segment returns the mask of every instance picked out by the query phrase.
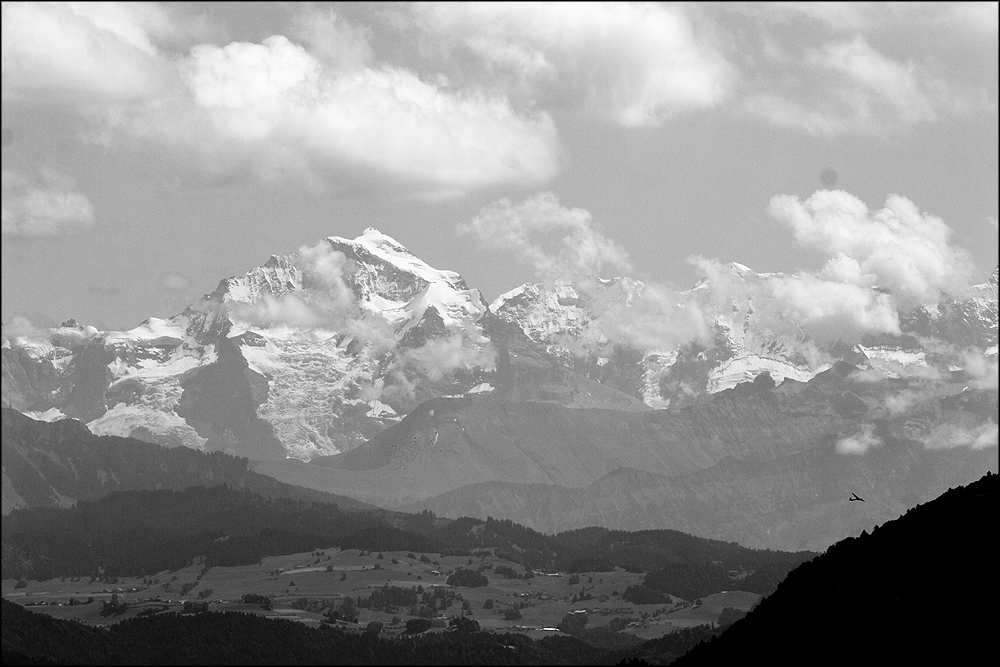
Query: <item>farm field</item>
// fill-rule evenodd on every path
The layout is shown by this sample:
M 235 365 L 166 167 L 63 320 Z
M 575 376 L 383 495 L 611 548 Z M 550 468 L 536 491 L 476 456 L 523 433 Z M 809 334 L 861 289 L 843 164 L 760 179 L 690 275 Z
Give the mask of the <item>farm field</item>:
M 210 611 L 239 611 L 298 621 L 315 627 L 327 620 L 319 607 L 339 607 L 346 596 L 364 599 L 385 585 L 433 593 L 450 602 L 448 608 L 436 612 L 439 619 L 432 631 L 442 631 L 445 618 L 465 614 L 478 621 L 483 631 L 517 631 L 535 639 L 557 633 L 556 627 L 567 612 L 587 612 L 587 629 L 607 627 L 613 619 L 626 619 L 626 631 L 642 639 L 656 638 L 679 628 L 716 622 L 724 606 L 748 611 L 761 596 L 733 590 L 705 597 L 698 606 L 675 597 L 670 604 L 634 605 L 620 597 L 627 587 L 642 582 L 643 574 L 624 571 L 577 573 L 580 582 L 570 585 L 569 573 L 540 574 L 530 579 L 509 579 L 496 572 L 497 566 L 523 573 L 524 567 L 497 557 L 489 550 L 476 551 L 476 556 L 445 556 L 395 551 L 375 552 L 331 549 L 265 558 L 258 565 L 208 568 L 198 561 L 180 570 L 141 577 L 120 577 L 110 583 L 85 577 L 26 582 L 21 588 L 13 578 L 2 581 L 3 598 L 60 619 L 75 619 L 94 626 L 109 625 L 142 613 L 182 613 L 186 601 L 207 602 Z M 336 622 L 343 627 L 362 630 L 372 621 L 380 621 L 387 633 L 402 633 L 412 610 L 403 605 L 390 611 L 358 607 L 356 623 Z M 476 588 L 448 586 L 447 577 L 459 568 L 475 570 L 481 567 L 490 584 Z M 102 616 L 102 604 L 114 596 L 129 609 L 120 615 Z M 272 598 L 271 610 L 264 610 L 261 604 L 242 602 L 243 595 L 251 593 Z M 518 610 L 520 618 L 508 620 L 512 607 Z M 573 601 L 574 596 L 588 599 Z

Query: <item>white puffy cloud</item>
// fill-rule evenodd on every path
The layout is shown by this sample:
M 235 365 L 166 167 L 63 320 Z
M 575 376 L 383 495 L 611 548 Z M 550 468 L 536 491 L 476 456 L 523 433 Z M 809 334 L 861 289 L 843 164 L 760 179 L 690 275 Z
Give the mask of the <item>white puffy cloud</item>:
M 148 3 L 24 3 L 2 4 L 2 87 L 4 98 L 20 100 L 69 101 L 74 103 L 117 102 L 151 98 L 163 91 L 170 74 L 170 67 L 149 37 L 150 33 L 166 36 L 174 35 L 178 25 L 163 7 Z
M 85 231 L 95 224 L 94 209 L 87 196 L 75 190 L 75 183 L 72 178 L 43 167 L 36 178 L 30 178 L 19 172 L 4 169 L 2 173 L 2 236 L 12 238 L 34 238 L 53 237 Z
M 772 198 L 768 211 L 773 217 L 789 227 L 799 243 L 817 248 L 831 257 L 820 276 L 845 285 L 888 288 L 896 305 L 907 307 L 937 302 L 945 290 L 955 295 L 968 287 L 971 262 L 966 252 L 950 244 L 951 229 L 938 217 L 921 213 L 912 201 L 897 195 L 889 195 L 883 209 L 871 212 L 861 200 L 847 192 L 836 190 L 820 190 L 803 202 L 794 196 L 780 195 Z
M 966 252 L 950 244 L 951 230 L 940 218 L 923 213 L 908 199 L 890 194 L 883 209 L 871 211 L 860 199 L 844 191 L 819 190 L 803 201 L 794 196 L 780 195 L 771 198 L 769 214 L 792 231 L 796 241 L 819 250 L 829 258 L 820 271 L 801 270 L 793 274 L 769 273 L 754 277 L 741 268 L 698 257 L 691 259 L 706 277 L 707 298 L 718 313 L 734 303 L 752 302 L 757 327 L 793 334 L 799 329 L 820 344 L 836 341 L 856 342 L 869 333 L 900 334 L 900 314 L 918 305 L 937 303 L 945 293 L 957 298 L 969 290 L 971 262 Z M 917 371 L 904 371 L 908 377 Z
M 519 257 L 532 265 L 537 276 L 545 280 L 579 278 L 592 280 L 605 270 L 613 268 L 631 270 L 631 265 L 627 253 L 601 232 L 587 210 L 563 207 L 556 196 L 550 192 L 536 194 L 517 205 L 504 198 L 485 206 L 469 223 L 459 226 L 458 232 L 476 236 L 481 242 L 499 248 L 513 250 Z
M 504 97 L 489 97 L 473 92 L 457 93 L 424 81 L 405 69 L 328 67 L 303 47 L 282 36 L 270 36 L 260 44 L 234 42 L 224 47 L 204 44 L 194 47 L 182 68 L 183 88 L 156 102 L 104 114 L 104 137 L 109 141 L 121 134 L 166 145 L 194 158 L 207 172 L 222 175 L 248 172 L 269 182 L 294 175 L 319 188 L 330 169 L 343 173 L 362 166 L 413 184 L 427 194 L 448 195 L 499 183 L 532 183 L 546 181 L 557 170 L 555 129 L 550 117 L 545 113 L 516 114 Z
M 655 125 L 681 111 L 714 107 L 728 98 L 734 79 L 734 69 L 711 43 L 709 34 L 697 32 L 684 6 L 643 3 L 422 3 L 410 9 L 433 43 L 425 48 L 437 54 L 447 49 L 467 69 L 480 65 L 479 71 L 465 73 L 477 81 L 489 80 L 521 93 L 528 103 L 589 109 L 626 126 Z
M 317 191 L 326 183 L 358 178 L 427 196 L 448 196 L 495 184 L 536 184 L 549 179 L 558 168 L 555 125 L 544 111 L 515 111 L 504 94 L 488 94 L 477 88 L 453 89 L 432 77 L 423 79 L 405 67 L 374 64 L 368 27 L 351 24 L 330 9 L 307 6 L 295 10 L 287 30 L 301 45 L 278 33 L 258 43 L 234 41 L 224 46 L 199 40 L 219 37 L 207 20 L 189 7 L 140 3 L 4 3 L 3 8 L 3 93 L 5 102 L 61 102 L 77 109 L 88 125 L 80 137 L 109 146 L 130 148 L 136 142 L 164 148 L 212 179 L 224 180 L 248 175 L 268 182 L 296 178 Z
M 858 455 L 865 454 L 869 449 L 879 446 L 883 444 L 881 440 L 874 432 L 874 427 L 869 424 L 865 424 L 858 432 L 850 436 L 838 440 L 836 444 L 836 451 L 841 454 L 853 454 Z

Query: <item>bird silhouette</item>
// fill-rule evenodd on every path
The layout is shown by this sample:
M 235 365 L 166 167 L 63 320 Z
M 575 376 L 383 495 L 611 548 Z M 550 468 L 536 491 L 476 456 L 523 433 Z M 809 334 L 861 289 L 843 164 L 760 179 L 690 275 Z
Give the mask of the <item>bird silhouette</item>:
M 852 497 L 848 500 L 851 502 L 857 501 L 866 502 L 863 498 L 859 497 L 857 494 L 852 492 Z

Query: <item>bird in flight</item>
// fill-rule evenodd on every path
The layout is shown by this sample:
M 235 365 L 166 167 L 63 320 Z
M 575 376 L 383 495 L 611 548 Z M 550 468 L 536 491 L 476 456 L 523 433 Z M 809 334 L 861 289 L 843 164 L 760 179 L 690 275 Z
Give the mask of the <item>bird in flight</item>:
M 866 502 L 863 498 L 859 497 L 857 494 L 852 492 L 852 497 L 848 500 L 851 502 L 857 501 Z

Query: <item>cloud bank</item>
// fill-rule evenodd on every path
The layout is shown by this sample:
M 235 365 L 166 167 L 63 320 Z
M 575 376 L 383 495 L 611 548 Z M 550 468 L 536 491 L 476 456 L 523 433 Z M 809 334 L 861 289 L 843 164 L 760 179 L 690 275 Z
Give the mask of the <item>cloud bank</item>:
M 684 6 L 637 3 L 422 3 L 409 9 L 432 44 L 424 47 L 463 62 L 465 77 L 497 82 L 516 96 L 549 107 L 580 109 L 601 115 L 623 126 L 654 126 L 679 113 L 718 106 L 730 95 L 735 72 L 711 40 L 711 34 L 697 32 Z
M 74 106 L 90 125 L 83 138 L 128 150 L 137 145 L 152 145 L 173 154 L 181 165 L 193 164 L 209 179 L 253 178 L 272 183 L 292 178 L 316 190 L 366 169 L 369 182 L 383 181 L 428 196 L 447 196 L 498 184 L 537 184 L 550 178 L 558 167 L 555 126 L 549 114 L 539 110 L 514 110 L 504 94 L 471 88 L 458 90 L 434 79 L 425 79 L 403 66 L 373 65 L 368 28 L 351 25 L 331 10 L 303 7 L 290 22 L 288 35 L 275 34 L 257 43 L 236 40 L 223 45 L 197 40 L 215 37 L 206 20 L 191 11 L 151 4 L 63 3 L 3 4 L 3 91 L 5 100 Z
M 737 312 L 754 317 L 757 329 L 812 340 L 815 344 L 856 343 L 866 334 L 900 334 L 900 314 L 922 304 L 936 304 L 944 296 L 961 297 L 968 293 L 971 263 L 968 253 L 951 244 L 951 229 L 939 218 L 919 211 L 913 201 L 891 194 L 882 209 L 871 211 L 859 198 L 840 190 L 819 190 L 803 201 L 791 195 L 773 196 L 768 211 L 776 221 L 789 229 L 798 243 L 816 249 L 829 258 L 820 270 L 756 274 L 745 266 L 697 256 L 689 258 L 705 278 L 694 290 L 679 291 L 658 283 L 621 280 L 611 288 L 597 278 L 607 271 L 633 270 L 627 253 L 602 232 L 585 209 L 563 207 L 552 193 L 542 193 L 515 204 L 503 198 L 485 207 L 468 223 L 457 227 L 458 234 L 470 234 L 489 247 L 505 250 L 531 265 L 540 281 L 570 280 L 595 316 L 583 338 L 595 344 L 614 342 L 644 349 L 666 350 L 692 343 L 711 347 L 717 320 Z M 820 349 L 804 343 L 803 351 L 819 359 Z

